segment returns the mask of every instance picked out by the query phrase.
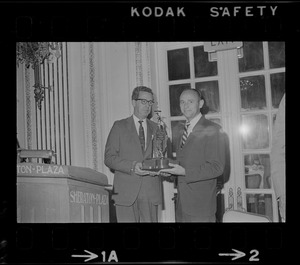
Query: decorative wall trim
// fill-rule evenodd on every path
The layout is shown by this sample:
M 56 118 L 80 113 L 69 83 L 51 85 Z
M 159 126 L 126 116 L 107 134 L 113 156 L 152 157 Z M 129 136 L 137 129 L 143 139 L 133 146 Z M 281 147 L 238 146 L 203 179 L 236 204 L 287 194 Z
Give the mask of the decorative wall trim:
M 94 59 L 95 61 L 94 51 L 94 47 L 93 43 L 89 43 L 89 73 L 90 93 L 90 104 L 91 124 L 91 133 L 92 139 L 91 137 L 92 143 L 92 151 L 93 169 L 96 170 L 98 169 L 98 162 L 97 164 L 98 159 L 97 158 L 98 154 L 97 131 L 96 118 L 96 114 L 95 87 L 95 64 Z
M 27 149 L 32 149 L 32 122 L 31 118 L 32 114 L 31 105 L 31 97 L 32 91 L 30 81 L 30 69 L 25 67 L 25 96 L 26 114 L 26 131 Z
M 92 167 L 91 156 L 91 140 L 90 133 L 91 129 L 90 122 L 90 105 L 89 84 L 88 74 L 89 68 L 87 64 L 88 64 L 87 43 L 83 41 L 82 46 L 82 94 L 84 99 L 83 102 L 83 112 L 84 124 L 84 147 L 86 163 L 86 167 Z
M 151 69 L 150 48 L 150 43 L 148 42 L 135 42 L 134 45 L 135 45 L 134 49 L 135 61 L 135 74 L 136 82 L 137 86 L 147 86 L 151 88 Z
M 146 53 L 147 67 L 147 71 L 148 85 L 151 89 L 152 88 L 151 81 L 151 67 L 150 52 L 150 47 L 149 42 L 146 42 Z
M 143 84 L 143 71 L 142 54 L 142 43 L 140 42 L 135 42 L 135 53 L 136 71 L 136 82 L 137 86 L 142 86 Z
M 225 211 L 229 210 L 233 210 L 234 208 L 234 199 L 233 188 L 230 187 L 229 189 L 228 198 L 228 206 L 225 210 Z
M 237 190 L 237 209 L 240 211 L 245 211 L 246 213 L 246 209 L 243 207 L 242 192 L 240 187 L 238 187 Z
M 106 58 L 110 56 L 109 52 L 111 47 L 108 43 L 96 43 L 95 46 L 95 68 L 98 73 L 95 80 L 97 85 L 95 86 L 96 92 L 97 121 L 98 145 L 98 150 L 97 154 L 98 158 L 98 171 L 99 171 L 107 175 L 109 183 L 112 184 L 113 182 L 113 174 L 109 169 L 104 163 L 104 151 L 107 138 L 113 122 L 112 119 L 112 114 L 113 104 L 110 103 L 113 102 L 112 89 L 107 89 L 111 83 L 108 80 L 108 75 L 112 73 L 107 69 L 111 69 L 111 60 Z

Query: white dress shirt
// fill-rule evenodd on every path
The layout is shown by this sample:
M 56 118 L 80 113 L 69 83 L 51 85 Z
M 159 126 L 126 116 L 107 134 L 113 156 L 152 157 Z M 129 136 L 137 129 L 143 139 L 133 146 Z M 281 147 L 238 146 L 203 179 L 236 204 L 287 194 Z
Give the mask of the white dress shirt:
M 187 134 L 189 134 L 186 136 L 190 136 L 189 135 L 192 131 L 194 127 L 200 119 L 202 115 L 200 112 L 198 115 L 197 115 L 189 122 L 190 124 L 187 130 Z

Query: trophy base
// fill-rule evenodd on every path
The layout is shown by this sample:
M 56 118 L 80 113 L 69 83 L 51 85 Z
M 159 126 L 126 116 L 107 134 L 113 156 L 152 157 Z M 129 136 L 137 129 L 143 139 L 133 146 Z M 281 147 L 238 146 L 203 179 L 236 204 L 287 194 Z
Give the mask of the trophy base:
M 169 159 L 163 158 L 153 158 L 151 159 L 147 159 L 143 161 L 142 165 L 143 165 L 142 169 L 144 170 L 151 171 L 158 171 L 162 169 L 172 168 L 169 165 Z

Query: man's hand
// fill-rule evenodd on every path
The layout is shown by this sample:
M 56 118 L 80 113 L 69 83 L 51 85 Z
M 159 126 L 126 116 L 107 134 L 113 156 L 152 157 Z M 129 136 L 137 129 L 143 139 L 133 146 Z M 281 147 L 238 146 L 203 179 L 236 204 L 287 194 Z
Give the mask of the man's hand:
M 135 165 L 134 169 L 134 173 L 138 175 L 145 176 L 145 175 L 149 175 L 149 172 L 142 169 L 142 164 L 141 162 L 137 162 Z
M 159 176 L 166 177 L 170 177 L 171 175 L 171 174 L 166 172 L 162 172 L 162 170 L 161 170 L 157 173 Z
M 146 171 L 144 172 L 148 172 L 148 174 L 152 177 L 159 176 L 164 177 L 168 177 L 172 175 L 169 173 L 164 172 L 150 171 Z
M 174 175 L 185 175 L 185 169 L 181 166 L 177 164 L 175 164 L 169 163 L 169 166 L 173 167 L 169 169 L 163 169 L 158 172 L 160 173 L 168 173 Z
M 172 175 L 169 173 L 158 171 L 160 172 L 154 171 L 148 171 L 150 176 L 155 176 L 168 177 Z

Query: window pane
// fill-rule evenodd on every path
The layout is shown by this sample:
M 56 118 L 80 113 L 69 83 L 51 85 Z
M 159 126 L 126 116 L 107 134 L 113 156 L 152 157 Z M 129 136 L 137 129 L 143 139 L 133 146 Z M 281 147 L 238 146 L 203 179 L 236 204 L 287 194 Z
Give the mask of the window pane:
M 244 42 L 243 45 L 243 54 L 244 54 L 243 58 L 239 58 L 239 72 L 243 72 L 259 70 L 264 69 L 263 52 L 263 43 L 261 42 Z
M 209 81 L 205 82 L 202 82 L 196 83 L 196 89 L 201 92 L 204 98 L 209 109 L 209 113 L 213 113 L 220 112 L 220 105 L 218 81 Z
M 284 67 L 285 65 L 285 42 L 268 42 L 269 52 L 269 56 L 270 68 L 277 68 Z
M 247 212 L 260 214 L 262 215 L 266 215 L 272 222 L 273 218 L 272 199 L 272 195 L 270 194 L 247 194 L 246 196 L 247 208 Z
M 204 46 L 196 46 L 198 47 L 194 47 L 194 60 L 195 76 L 196 78 L 199 77 L 214 76 L 218 74 L 217 71 L 217 62 L 209 62 L 208 59 L 208 53 L 204 51 Z
M 266 107 L 266 100 L 265 83 L 265 79 L 263 75 L 259 76 L 252 76 L 250 77 L 240 78 L 241 103 L 241 106 L 242 110 L 248 110 L 265 109 Z
M 270 189 L 271 187 L 270 172 L 270 159 L 269 154 L 250 154 L 244 156 L 245 176 L 245 180 L 246 188 L 251 189 Z
M 268 120 L 267 116 L 263 114 L 258 114 L 260 115 L 242 115 L 242 124 L 241 129 L 243 144 L 243 148 L 246 149 L 257 149 L 268 148 L 269 144 L 269 133 Z
M 272 127 L 274 131 L 275 120 L 276 122 L 276 114 L 272 114 L 274 115 L 271 117 L 273 117 L 272 121 L 272 125 L 273 127 Z
M 186 79 L 190 78 L 190 70 L 189 57 L 188 48 L 182 48 L 184 49 L 170 50 L 167 52 L 168 62 L 168 69 L 169 81 L 173 80 Z
M 274 108 L 278 108 L 281 100 L 285 92 L 285 73 L 275 73 L 277 74 L 272 74 L 270 75 L 271 81 L 271 85 L 272 103 L 272 107 Z
M 180 109 L 179 98 L 181 94 L 184 89 L 191 88 L 191 86 L 188 82 L 187 84 L 171 85 L 169 87 L 170 105 L 170 110 L 171 116 L 181 116 L 182 114 Z

